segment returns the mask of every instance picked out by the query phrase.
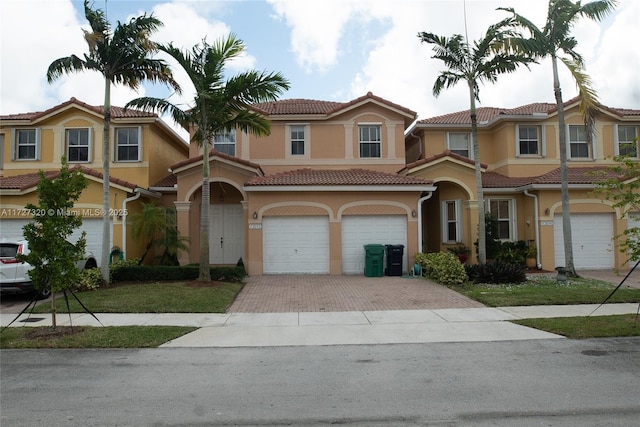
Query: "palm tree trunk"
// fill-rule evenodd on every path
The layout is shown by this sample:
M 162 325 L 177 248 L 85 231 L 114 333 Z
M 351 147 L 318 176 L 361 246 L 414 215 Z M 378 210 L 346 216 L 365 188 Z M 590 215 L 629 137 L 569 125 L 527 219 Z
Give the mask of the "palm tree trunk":
M 570 277 L 577 277 L 575 270 L 573 257 L 572 242 L 568 180 L 567 157 L 567 139 L 562 96 L 558 73 L 557 59 L 555 55 L 552 56 L 554 93 L 558 112 L 559 139 L 560 161 L 561 189 L 563 234 L 566 274 Z
M 209 143 L 206 136 L 203 145 L 203 172 L 202 195 L 200 222 L 200 238 L 199 281 L 210 281 L 209 239 L 210 233 L 210 194 L 209 171 Z
M 103 282 L 109 284 L 109 269 L 110 243 L 110 226 L 109 211 L 110 207 L 109 198 L 109 180 L 110 174 L 109 170 L 110 164 L 110 145 L 109 136 L 111 112 L 110 109 L 110 80 L 105 78 L 104 118 L 103 129 L 103 206 L 102 216 L 103 222 L 102 239 L 102 254 L 100 266 Z
M 480 264 L 486 264 L 486 237 L 485 210 L 482 181 L 482 177 L 478 138 L 477 120 L 475 100 L 474 82 L 469 82 L 470 98 L 470 109 L 472 129 L 472 143 L 474 159 L 478 209 L 478 260 Z

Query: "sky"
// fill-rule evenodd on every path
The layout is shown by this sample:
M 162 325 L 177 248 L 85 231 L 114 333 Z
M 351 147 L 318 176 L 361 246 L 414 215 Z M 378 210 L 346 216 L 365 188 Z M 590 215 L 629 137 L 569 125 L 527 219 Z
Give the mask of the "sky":
M 425 31 L 448 37 L 467 33 L 469 41 L 479 39 L 488 26 L 508 16 L 497 7 L 512 7 L 539 27 L 544 25 L 548 3 L 544 0 L 239 0 L 232 1 L 211 0 L 94 0 L 91 7 L 104 10 L 112 27 L 145 13 L 154 15 L 165 24 L 151 37 L 157 42 L 173 44 L 183 49 L 190 49 L 204 39 L 210 43 L 232 32 L 246 44 L 246 54 L 228 66 L 227 74 L 251 69 L 282 72 L 292 86 L 280 99 L 299 98 L 347 102 L 369 92 L 417 112 L 418 120 L 469 109 L 468 91 L 463 82 L 434 98 L 432 87 L 437 77 L 445 68 L 441 61 L 434 59 L 431 46 L 420 42 L 417 33 Z M 88 72 L 67 75 L 49 85 L 45 73 L 51 61 L 74 54 L 80 56 L 88 50 L 81 30 L 88 27 L 81 0 L 1 0 L 0 5 L 0 115 L 44 110 L 74 97 L 91 105 L 102 105 L 104 97 L 103 83 L 100 74 Z M 572 32 L 578 42 L 577 50 L 586 61 L 586 70 L 602 104 L 611 107 L 640 109 L 640 50 L 637 45 L 640 0 L 619 0 L 615 11 L 601 22 L 579 19 Z M 497 83 L 480 86 L 480 106 L 511 108 L 535 102 L 554 102 L 551 63 L 546 60 L 527 69 L 522 66 L 516 73 L 499 76 Z M 112 88 L 112 105 L 124 106 L 129 100 L 141 96 L 168 97 L 177 105 L 188 107 L 193 99 L 193 87 L 177 64 L 167 59 L 184 92 L 180 97 L 162 84 L 146 84 L 136 92 L 119 85 Z M 561 84 L 565 101 L 578 93 L 567 70 L 560 68 Z

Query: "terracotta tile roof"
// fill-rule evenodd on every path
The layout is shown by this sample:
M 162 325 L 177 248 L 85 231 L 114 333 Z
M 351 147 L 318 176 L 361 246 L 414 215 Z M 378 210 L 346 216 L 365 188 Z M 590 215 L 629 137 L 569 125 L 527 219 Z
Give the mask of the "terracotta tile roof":
M 557 108 L 555 103 L 533 103 L 513 108 L 478 107 L 476 111 L 478 123 L 489 122 L 496 120 L 501 116 L 533 116 L 536 114 L 549 114 L 557 112 Z M 465 110 L 443 115 L 429 118 L 417 121 L 418 124 L 428 124 L 447 125 L 452 124 L 471 125 L 470 110 Z M 606 110 L 621 117 L 636 116 L 640 115 L 640 110 L 608 107 L 600 104 L 599 108 Z M 564 102 L 564 106 L 569 106 L 578 102 L 578 98 L 576 97 Z
M 441 153 L 431 156 L 427 158 L 418 160 L 414 162 L 407 164 L 401 171 L 405 171 L 426 164 L 431 163 L 437 160 L 442 158 L 449 157 L 463 162 L 471 165 L 475 165 L 474 160 L 468 158 L 452 152 L 450 150 L 446 150 Z M 481 168 L 487 168 L 487 164 L 481 162 Z
M 483 188 L 516 188 L 529 185 L 545 185 L 543 184 L 557 185 L 561 185 L 560 174 L 560 167 L 540 176 L 528 177 L 508 177 L 495 172 L 485 172 L 482 176 Z M 611 178 L 620 178 L 619 175 L 611 171 L 606 166 L 594 167 L 568 167 L 568 184 L 575 185 L 583 184 L 592 185 L 600 181 Z
M 343 102 L 325 101 L 306 99 L 293 99 L 281 100 L 265 103 L 252 104 L 252 107 L 267 115 L 328 115 L 350 107 L 366 100 L 371 99 L 403 111 L 410 116 L 415 117 L 417 113 L 411 110 L 368 92 L 367 94 L 348 102 Z
M 177 186 L 177 175 L 171 173 L 160 180 L 151 186 L 152 187 L 164 187 L 173 188 L 176 184 Z
M 21 113 L 5 115 L 0 116 L 0 120 L 22 120 L 33 121 L 50 114 L 69 105 L 74 104 L 92 111 L 101 115 L 103 114 L 103 106 L 93 106 L 78 100 L 73 97 L 69 100 L 60 104 L 43 111 L 35 112 Z M 128 109 L 125 113 L 124 108 L 116 106 L 112 106 L 111 109 L 112 118 L 133 118 L 156 117 L 158 116 L 153 113 L 149 113 L 133 109 Z
M 262 172 L 260 165 L 234 156 L 229 155 L 225 153 L 212 149 L 210 152 L 210 161 L 213 157 L 217 157 L 229 160 L 233 162 L 254 168 Z M 181 161 L 171 165 L 170 168 L 172 170 L 194 163 L 196 163 L 203 160 L 203 155 L 201 155 L 187 159 Z
M 18 190 L 22 191 L 37 186 L 39 178 L 39 173 L 30 173 L 28 174 L 4 177 L 0 177 L 0 189 L 13 190 Z M 80 170 L 83 174 L 93 176 L 102 179 L 104 174 L 96 170 L 82 166 L 74 166 L 69 169 L 72 170 Z M 110 177 L 109 182 L 116 184 L 132 189 L 138 188 L 139 186 L 130 182 L 114 177 Z M 50 180 L 54 179 L 59 176 L 59 171 L 45 171 L 45 177 Z
M 317 170 L 309 168 L 304 168 L 271 175 L 253 178 L 246 183 L 245 186 L 328 186 L 355 185 L 414 185 L 418 186 L 431 185 L 432 181 L 419 178 L 406 176 L 363 169 L 331 170 Z

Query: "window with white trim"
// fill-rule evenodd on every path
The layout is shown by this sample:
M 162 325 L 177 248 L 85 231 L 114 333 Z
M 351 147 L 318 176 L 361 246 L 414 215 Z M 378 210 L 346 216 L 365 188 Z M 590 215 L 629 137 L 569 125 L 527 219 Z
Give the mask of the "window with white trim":
M 461 200 L 447 200 L 441 202 L 441 208 L 442 212 L 441 216 L 442 220 L 442 239 L 443 243 L 456 243 L 461 242 L 462 238 L 461 233 Z
M 586 127 L 583 125 L 568 125 L 569 151 L 569 155 L 571 159 L 592 159 L 593 154 L 592 149 L 588 141 Z
M 305 153 L 305 125 L 290 125 L 290 137 L 291 155 L 298 156 L 303 156 Z
M 616 125 L 616 155 L 627 156 L 634 158 L 638 158 L 638 138 L 640 126 L 634 125 Z
M 223 153 L 233 156 L 235 156 L 236 150 L 236 133 L 234 129 L 230 131 L 225 131 L 219 132 L 214 135 L 214 149 Z
M 89 162 L 91 159 L 91 133 L 89 128 L 76 128 L 72 129 L 66 129 L 65 133 L 66 145 L 66 154 L 68 162 Z
M 488 207 L 488 212 L 497 220 L 498 226 L 498 239 L 512 241 L 516 239 L 515 232 L 515 224 L 514 201 L 513 199 L 506 199 L 492 198 L 487 201 Z
M 540 126 L 530 125 L 517 125 L 517 155 L 522 156 L 541 156 L 541 135 Z
M 359 154 L 360 158 L 381 158 L 381 125 L 358 125 L 359 141 Z
M 119 162 L 136 161 L 141 161 L 141 155 L 140 132 L 140 127 L 117 127 L 115 130 L 115 143 L 116 147 L 115 152 L 115 161 Z
M 448 133 L 448 139 L 447 144 L 448 148 L 451 152 L 467 158 L 472 159 L 473 158 L 471 142 L 471 133 Z
M 13 159 L 18 160 L 39 160 L 39 133 L 37 129 L 16 129 L 14 138 L 15 144 Z

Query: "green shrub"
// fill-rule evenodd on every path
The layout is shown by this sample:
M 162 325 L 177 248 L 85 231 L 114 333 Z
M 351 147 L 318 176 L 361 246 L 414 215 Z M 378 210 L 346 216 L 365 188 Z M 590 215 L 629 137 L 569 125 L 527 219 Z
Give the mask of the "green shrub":
M 142 259 L 138 258 L 131 258 L 129 259 L 125 259 L 116 261 L 109 265 L 110 277 L 110 282 L 114 282 L 114 277 L 118 276 L 117 270 L 125 267 L 136 266 L 140 265 Z
M 496 260 L 504 263 L 515 264 L 525 264 L 528 251 L 527 245 L 524 239 L 516 242 L 502 242 L 498 253 L 496 256 Z
M 199 275 L 199 268 L 197 264 L 191 264 L 186 266 L 151 266 L 139 265 L 121 266 L 111 271 L 112 277 L 112 282 L 133 281 L 172 281 L 196 280 Z M 246 271 L 243 265 L 239 267 L 212 267 L 210 270 L 211 280 L 234 282 L 241 282 L 246 275 Z
M 517 264 L 513 264 L 497 261 L 482 265 L 478 264 L 465 266 L 466 273 L 469 279 L 476 284 L 483 283 L 501 284 L 502 283 L 521 283 L 526 281 L 525 265 Z
M 435 253 L 420 253 L 416 254 L 416 262 L 420 263 L 424 272 L 427 277 L 436 282 L 445 285 L 459 285 L 467 281 L 467 276 L 463 264 L 461 264 L 457 256 L 449 252 L 439 252 Z
M 80 278 L 78 282 L 73 288 L 76 291 L 85 291 L 96 290 L 103 285 L 103 281 L 100 268 L 94 268 L 90 269 L 85 269 L 80 272 Z

